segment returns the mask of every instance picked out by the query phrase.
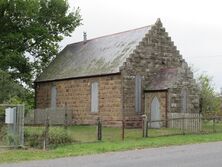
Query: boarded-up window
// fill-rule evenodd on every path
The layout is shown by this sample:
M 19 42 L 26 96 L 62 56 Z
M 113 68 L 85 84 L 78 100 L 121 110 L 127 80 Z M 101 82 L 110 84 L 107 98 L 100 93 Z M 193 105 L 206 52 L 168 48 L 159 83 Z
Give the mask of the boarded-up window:
M 51 108 L 56 108 L 56 102 L 57 92 L 56 87 L 54 84 L 51 88 Z
M 155 96 L 152 101 L 151 104 L 151 121 L 156 121 L 160 120 L 160 103 L 157 97 Z M 152 128 L 160 128 L 160 122 L 152 122 L 151 125 Z
M 98 101 L 99 103 L 98 98 L 98 82 L 93 82 L 91 85 L 91 112 L 98 112 Z
M 187 89 L 185 88 L 183 88 L 181 92 L 181 111 L 182 113 L 187 112 Z
M 137 112 L 141 112 L 141 90 L 142 84 L 141 86 L 142 80 L 141 76 L 137 75 L 136 74 L 135 81 L 135 111 Z

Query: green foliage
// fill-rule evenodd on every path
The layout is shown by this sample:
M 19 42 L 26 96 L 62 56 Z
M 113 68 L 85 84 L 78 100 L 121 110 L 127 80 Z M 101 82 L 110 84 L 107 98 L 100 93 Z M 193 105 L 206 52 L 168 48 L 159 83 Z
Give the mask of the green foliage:
M 69 36 L 75 29 L 75 28 L 81 24 L 81 17 L 79 13 L 79 9 L 70 12 L 67 0 L 0 0 L 0 24 L 1 22 L 0 31 L 0 69 L 7 72 L 12 76 L 13 80 L 18 80 L 29 85 L 31 84 L 32 75 L 42 71 L 56 55 L 58 51 L 58 43 L 62 40 L 64 36 Z
M 41 148 L 43 143 L 43 138 L 42 140 L 43 132 L 43 128 L 37 127 L 35 128 L 25 128 L 24 135 L 25 141 L 25 145 L 32 147 Z
M 3 107 L 0 107 L 0 128 L 3 123 L 4 123 L 5 119 L 5 112 Z
M 221 97 L 215 91 L 212 82 L 212 78 L 205 74 L 203 74 L 198 77 L 198 82 L 200 90 L 200 94 L 202 110 L 203 113 L 212 112 L 218 112 L 220 111 L 221 103 Z
M 34 94 L 32 90 L 24 88 L 19 82 L 13 80 L 13 78 L 7 72 L 3 71 L 0 68 L 0 104 L 3 103 L 20 104 L 24 103 L 26 107 L 26 109 L 33 108 L 34 104 Z
M 73 141 L 71 137 L 64 128 L 54 127 L 55 128 L 50 128 L 49 133 L 49 143 L 50 145 L 54 145 L 56 146 L 60 144 L 64 144 L 71 143 Z
M 29 127 L 25 129 L 25 137 L 26 145 L 33 147 L 40 148 L 43 146 L 44 132 L 44 128 L 40 127 Z M 58 127 L 51 127 L 49 131 L 49 145 L 52 146 L 57 146 L 57 145 L 70 143 L 73 141 L 70 135 L 68 134 L 64 128 Z
M 1 22 L 0 31 L 0 103 L 11 103 L 18 104 L 25 103 L 26 108 L 33 108 L 34 104 L 34 93 L 32 89 L 32 82 L 35 76 L 41 72 L 43 68 L 45 68 L 58 53 L 58 43 L 62 40 L 64 36 L 69 36 L 74 31 L 76 27 L 80 25 L 81 19 L 78 8 L 70 12 L 67 0 L 0 0 L 0 24 Z

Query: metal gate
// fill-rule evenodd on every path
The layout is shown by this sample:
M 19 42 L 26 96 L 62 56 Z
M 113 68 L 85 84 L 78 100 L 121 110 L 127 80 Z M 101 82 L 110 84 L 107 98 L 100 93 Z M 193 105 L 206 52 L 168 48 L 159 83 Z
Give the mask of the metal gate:
M 18 105 L 4 104 L 0 104 L 0 147 L 3 148 L 12 147 L 16 148 L 24 145 L 24 112 L 25 108 L 24 105 Z

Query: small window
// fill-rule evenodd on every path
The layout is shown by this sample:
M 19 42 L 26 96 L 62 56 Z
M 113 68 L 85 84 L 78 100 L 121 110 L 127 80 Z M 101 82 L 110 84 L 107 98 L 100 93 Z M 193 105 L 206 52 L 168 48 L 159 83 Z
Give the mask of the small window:
M 91 112 L 98 112 L 99 109 L 98 108 L 99 105 L 98 104 L 99 101 L 98 96 L 98 92 L 99 94 L 98 89 L 98 82 L 93 82 L 91 85 Z
M 141 113 L 141 94 L 142 84 L 142 80 L 141 76 L 137 75 L 136 74 L 135 81 L 135 111 L 139 113 L 140 111 Z
M 54 84 L 51 88 L 51 108 L 55 109 L 56 108 L 56 104 L 57 92 L 56 87 Z
M 183 113 L 187 112 L 187 89 L 185 88 L 183 88 L 181 92 L 181 112 Z

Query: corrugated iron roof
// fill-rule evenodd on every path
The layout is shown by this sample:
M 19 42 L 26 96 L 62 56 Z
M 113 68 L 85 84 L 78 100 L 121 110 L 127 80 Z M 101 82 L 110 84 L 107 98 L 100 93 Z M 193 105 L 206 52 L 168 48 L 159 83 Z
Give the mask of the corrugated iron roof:
M 179 80 L 179 76 L 178 74 L 182 71 L 178 68 L 166 68 L 162 69 L 159 69 L 161 70 L 154 75 L 152 80 L 151 81 L 151 82 L 148 87 L 145 88 L 145 90 L 165 90 L 172 87 L 176 81 L 177 82 Z
M 114 34 L 93 39 L 76 43 L 71 44 L 66 46 L 42 74 L 37 78 L 36 82 L 45 81 L 56 80 L 70 78 L 80 77 L 87 76 L 108 74 L 120 72 L 120 68 L 123 64 L 139 43 L 145 36 L 148 32 L 151 26 L 144 27 L 119 33 Z

